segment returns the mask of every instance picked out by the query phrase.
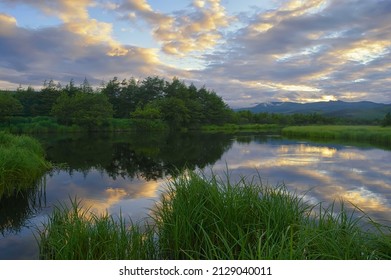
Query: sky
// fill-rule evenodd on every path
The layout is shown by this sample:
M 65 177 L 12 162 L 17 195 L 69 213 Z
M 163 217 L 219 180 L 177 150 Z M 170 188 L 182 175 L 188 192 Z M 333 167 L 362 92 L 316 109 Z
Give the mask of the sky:
M 66 85 L 71 79 L 80 84 L 85 78 L 96 87 L 115 77 L 121 79 L 143 79 L 150 76 L 158 76 L 169 81 L 175 77 L 187 83 L 213 90 L 232 108 L 250 107 L 259 103 L 276 101 L 311 102 L 335 100 L 352 101 L 366 100 L 391 104 L 391 0 L 235 0 L 48 0 L 0 0 L 0 88 L 14 90 L 19 86 L 39 89 L 47 79 Z

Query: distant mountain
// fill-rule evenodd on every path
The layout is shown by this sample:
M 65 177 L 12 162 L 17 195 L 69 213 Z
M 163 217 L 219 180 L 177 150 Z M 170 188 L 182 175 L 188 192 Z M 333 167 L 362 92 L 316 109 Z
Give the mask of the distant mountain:
M 236 111 L 248 110 L 254 113 L 260 113 L 265 112 L 269 113 L 290 114 L 300 113 L 303 114 L 317 113 L 330 116 L 349 118 L 370 119 L 382 119 L 387 112 L 391 112 L 391 104 L 376 103 L 368 101 L 353 102 L 335 101 L 330 101 L 326 102 L 303 103 L 285 102 L 281 102 L 261 103 L 253 107 L 237 109 Z

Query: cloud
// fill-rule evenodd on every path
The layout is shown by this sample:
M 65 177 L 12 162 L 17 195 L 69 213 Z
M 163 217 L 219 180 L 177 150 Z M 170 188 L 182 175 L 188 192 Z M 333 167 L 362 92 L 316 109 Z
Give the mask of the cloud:
M 11 7 L 26 4 L 63 21 L 60 25 L 35 29 L 28 29 L 17 26 L 19 18 L 0 12 L 0 76 L 3 81 L 0 85 L 39 84 L 51 77 L 65 82 L 76 76 L 87 76 L 91 83 L 116 76 L 123 78 L 133 76 L 142 78 L 153 75 L 170 78 L 174 75 L 188 82 L 214 90 L 233 107 L 246 107 L 260 102 L 275 101 L 295 101 L 302 102 L 337 99 L 346 100 L 368 100 L 390 103 L 391 69 L 391 24 L 389 17 L 391 10 L 391 2 L 383 0 L 364 1 L 354 0 L 342 0 L 275 1 L 279 6 L 267 10 L 259 7 L 234 12 L 226 1 L 212 0 L 188 0 L 186 8 L 175 10 L 174 5 L 170 12 L 159 11 L 153 0 L 117 0 L 112 2 L 87 0 L 76 1 L 64 0 L 2 0 Z M 121 43 L 113 34 L 119 37 L 116 24 L 121 28 L 135 27 L 145 33 L 149 44 L 155 48 L 143 48 Z M 92 9 L 104 9 L 108 22 L 92 17 Z M 142 37 L 140 47 L 144 42 Z
M 277 100 L 306 102 L 324 100 L 328 98 L 348 100 L 373 100 L 383 102 L 391 102 L 390 95 L 385 93 L 391 85 L 389 79 L 391 72 L 390 63 L 391 41 L 391 22 L 387 19 L 391 10 L 391 1 L 359 1 L 353 0 L 339 1 L 314 0 L 310 1 L 290 1 L 273 10 L 258 13 L 249 17 L 241 17 L 243 27 L 231 33 L 226 40 L 229 44 L 215 52 L 205 55 L 204 59 L 210 62 L 204 71 L 196 73 L 200 80 L 209 80 L 218 75 L 226 83 L 223 87 L 216 85 L 216 91 L 220 92 L 220 88 L 226 89 L 239 83 L 242 87 L 241 94 L 225 93 L 234 106 L 244 103 L 242 97 L 247 96 L 247 102 L 254 103 Z
M 104 43 L 110 46 L 109 55 L 125 55 L 127 51 L 119 42 L 113 39 L 112 34 L 112 24 L 98 21 L 89 17 L 88 7 L 95 5 L 94 0 L 80 0 L 76 1 L 68 0 L 35 0 L 37 1 L 29 0 L 5 0 L 6 3 L 14 5 L 17 4 L 25 4 L 30 5 L 40 10 L 49 15 L 58 17 L 64 23 L 63 28 L 67 29 L 68 31 L 84 37 L 84 42 L 82 43 L 91 45 Z
M 70 32 L 68 26 L 64 25 L 48 28 L 44 28 L 35 30 L 18 27 L 11 16 L 0 15 L 1 30 L 0 35 L 0 51 L 2 58 L 0 62 L 0 69 L 2 84 L 9 86 L 9 83 L 38 86 L 42 85 L 43 80 L 53 79 L 62 83 L 68 83 L 71 78 L 83 78 L 87 76 L 92 84 L 97 84 L 114 76 L 126 77 L 144 77 L 154 73 L 158 74 L 165 73 L 170 70 L 160 63 L 155 50 L 125 45 L 120 46 L 126 50 L 126 54 L 119 56 L 110 56 L 111 46 L 107 44 L 86 44 L 85 36 Z
M 123 17 L 133 21 L 137 18 L 145 20 L 153 29 L 152 33 L 155 39 L 162 44 L 162 51 L 168 54 L 182 56 L 192 52 L 204 51 L 212 48 L 217 45 L 222 37 L 220 29 L 228 26 L 231 18 L 227 16 L 225 9 L 218 0 L 193 1 L 188 10 L 178 11 L 172 14 L 164 14 L 153 10 L 146 0 L 139 1 L 137 0 L 126 0 L 119 8 L 119 10 L 129 12 Z

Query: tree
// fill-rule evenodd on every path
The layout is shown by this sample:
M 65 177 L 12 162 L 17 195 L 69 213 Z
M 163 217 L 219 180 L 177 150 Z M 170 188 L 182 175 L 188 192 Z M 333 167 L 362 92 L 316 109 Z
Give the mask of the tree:
M 388 112 L 385 116 L 382 122 L 382 125 L 385 126 L 391 126 L 391 112 Z
M 88 129 L 90 131 L 109 124 L 109 120 L 113 115 L 113 109 L 106 96 L 102 94 L 84 94 L 79 92 L 74 95 L 76 96 L 69 96 L 65 93 L 60 96 L 52 109 L 52 114 L 57 118 L 58 122 L 67 125 L 76 124 Z
M 214 91 L 210 92 L 203 87 L 198 91 L 199 101 L 202 105 L 203 119 L 203 124 L 216 124 L 218 125 L 223 124 L 229 121 L 232 115 L 232 110 L 228 106 L 222 99 L 221 97 L 217 95 Z
M 139 93 L 137 97 L 136 95 L 137 102 L 138 100 L 137 106 L 144 106 L 148 103 L 159 99 L 164 96 L 165 83 L 164 79 L 158 78 L 160 77 L 154 76 L 156 77 L 149 77 L 143 80 L 139 88 Z
M 121 85 L 117 77 L 115 77 L 107 83 L 102 90 L 102 94 L 106 96 L 108 100 L 112 105 L 114 112 L 114 117 L 119 117 L 118 111 L 119 112 L 120 103 L 118 98 L 120 95 L 121 89 Z
M 191 118 L 190 110 L 186 106 L 185 102 L 179 98 L 173 97 L 163 99 L 159 102 L 160 110 L 163 120 L 167 122 L 170 128 L 174 129 L 187 128 Z
M 17 115 L 22 112 L 23 108 L 22 104 L 14 97 L 9 93 L 4 93 L 0 92 L 0 121 L 9 121 L 11 117 Z
M 67 84 L 63 90 L 63 92 L 67 93 L 69 96 L 73 96 L 80 90 L 75 86 L 74 81 L 72 78 L 69 83 L 70 84 Z
M 85 78 L 83 82 L 80 86 L 80 91 L 85 94 L 90 94 L 94 93 L 94 91 L 92 87 L 90 85 L 86 77 Z

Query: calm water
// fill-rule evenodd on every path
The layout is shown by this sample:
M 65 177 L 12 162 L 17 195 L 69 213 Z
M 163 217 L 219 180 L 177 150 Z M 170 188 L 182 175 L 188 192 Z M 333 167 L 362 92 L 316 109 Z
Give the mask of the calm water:
M 263 182 L 272 185 L 285 184 L 288 189 L 305 196 L 305 200 L 315 203 L 322 202 L 328 203 L 341 198 L 352 202 L 364 210 L 373 218 L 384 223 L 391 224 L 391 150 L 362 145 L 322 143 L 284 139 L 278 136 L 263 134 L 232 135 L 220 134 L 140 134 L 49 136 L 41 136 L 40 140 L 45 147 L 48 159 L 55 163 L 62 163 L 61 167 L 45 176 L 42 184 L 15 197 L 0 198 L 0 259 L 38 259 L 38 251 L 34 233 L 46 221 L 54 206 L 59 203 L 69 204 L 71 198 L 79 198 L 96 213 L 107 212 L 117 214 L 121 211 L 123 215 L 138 220 L 145 218 L 167 183 L 167 179 L 185 167 L 190 169 L 202 170 L 208 175 L 211 171 L 222 176 L 228 172 L 232 180 L 238 180 L 243 176 L 249 177 L 259 176 Z

